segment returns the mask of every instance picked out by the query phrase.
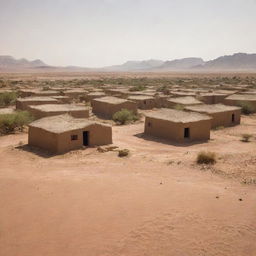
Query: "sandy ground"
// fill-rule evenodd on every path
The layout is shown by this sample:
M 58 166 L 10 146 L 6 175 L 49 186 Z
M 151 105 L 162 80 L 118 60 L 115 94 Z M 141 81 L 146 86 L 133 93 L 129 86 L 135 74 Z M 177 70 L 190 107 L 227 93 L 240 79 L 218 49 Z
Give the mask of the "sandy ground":
M 121 148 L 129 148 L 132 154 L 127 158 L 118 158 L 116 152 L 99 153 L 95 148 L 76 151 L 59 156 L 52 156 L 40 151 L 30 151 L 27 146 L 19 146 L 27 143 L 27 134 L 19 134 L 0 137 L 0 254 L 4 256 L 116 256 L 185 256 L 256 256 L 256 185 L 242 184 L 243 179 L 256 179 L 256 140 L 246 144 L 240 141 L 240 134 L 245 133 L 256 134 L 256 116 L 243 118 L 240 126 L 212 132 L 212 139 L 207 143 L 182 146 L 169 144 L 159 140 L 152 140 L 143 136 L 143 123 L 126 126 L 117 126 L 113 128 L 113 143 Z M 195 164 L 196 154 L 202 150 L 210 150 L 217 153 L 218 163 L 213 167 L 201 167 Z

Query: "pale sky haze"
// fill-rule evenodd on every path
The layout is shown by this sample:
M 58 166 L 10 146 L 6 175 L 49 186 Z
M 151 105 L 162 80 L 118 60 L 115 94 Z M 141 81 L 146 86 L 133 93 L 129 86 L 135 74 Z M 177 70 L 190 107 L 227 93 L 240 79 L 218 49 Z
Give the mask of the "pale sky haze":
M 128 60 L 158 59 L 167 60 L 188 57 L 201 57 L 207 60 L 223 55 L 238 52 L 256 53 L 256 0 L 251 0 L 0 0 L 0 55 L 11 55 L 17 58 L 40 59 L 51 65 L 74 65 L 88 67 L 98 67 L 122 63 Z

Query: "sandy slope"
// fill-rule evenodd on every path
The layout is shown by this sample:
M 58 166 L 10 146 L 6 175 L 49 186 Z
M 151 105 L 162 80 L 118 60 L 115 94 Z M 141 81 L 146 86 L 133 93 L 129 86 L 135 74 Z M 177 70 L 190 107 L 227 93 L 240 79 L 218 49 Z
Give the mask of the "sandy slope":
M 252 176 L 256 174 L 255 164 L 252 163 L 255 156 L 255 142 L 241 143 L 239 135 L 247 130 L 255 134 L 256 117 L 243 119 L 243 124 L 239 127 L 213 132 L 212 140 L 207 144 L 196 144 L 189 147 L 182 147 L 149 140 L 141 136 L 144 124 L 139 124 L 121 127 L 114 127 L 114 144 L 132 151 L 130 158 L 119 159 L 116 152 L 99 153 L 94 149 L 81 150 L 60 156 L 51 157 L 38 151 L 39 155 L 26 151 L 26 147 L 17 148 L 20 141 L 26 144 L 27 134 L 20 134 L 0 137 L 0 253 L 5 256 L 78 256 L 82 255 L 99 256 L 113 256 L 117 255 L 132 256 L 152 255 L 195 256 L 203 255 L 230 256 L 256 256 L 256 199 L 255 186 L 242 185 L 240 181 L 247 175 Z M 214 168 L 208 169 L 200 168 L 193 163 L 196 155 L 202 148 L 218 152 L 219 162 Z

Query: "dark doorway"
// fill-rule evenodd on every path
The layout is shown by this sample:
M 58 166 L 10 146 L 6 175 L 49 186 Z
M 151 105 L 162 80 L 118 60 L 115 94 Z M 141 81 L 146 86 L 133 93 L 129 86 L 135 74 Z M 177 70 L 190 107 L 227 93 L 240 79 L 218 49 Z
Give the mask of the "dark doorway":
M 189 138 L 190 136 L 190 129 L 189 128 L 185 128 L 184 131 L 184 138 Z
M 84 146 L 88 146 L 89 144 L 89 132 L 88 131 L 84 131 L 83 134 L 83 144 Z
M 232 122 L 235 122 L 235 114 L 232 114 Z

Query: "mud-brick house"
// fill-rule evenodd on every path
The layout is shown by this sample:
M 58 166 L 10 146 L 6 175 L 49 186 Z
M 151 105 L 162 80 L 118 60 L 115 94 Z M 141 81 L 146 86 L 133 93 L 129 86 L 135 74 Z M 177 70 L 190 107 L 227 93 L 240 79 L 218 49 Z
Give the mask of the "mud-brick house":
M 43 105 L 35 105 L 29 106 L 29 111 L 33 116 L 36 119 L 52 116 L 64 114 L 69 114 L 74 117 L 77 118 L 88 118 L 89 116 L 89 108 L 85 106 L 79 106 L 71 104 L 45 104 Z
M 59 104 L 60 102 L 58 100 L 51 97 L 35 97 L 31 96 L 33 97 L 19 98 L 16 101 L 16 109 L 19 110 L 28 110 L 29 106 L 32 105 L 52 104 Z
M 241 106 L 243 107 L 245 105 L 250 107 L 253 112 L 256 112 L 256 95 L 237 94 L 236 94 L 229 96 L 226 99 L 225 97 L 224 104 L 226 105 L 237 106 Z
M 109 96 L 105 97 L 99 98 L 92 100 L 91 104 L 92 106 L 92 112 L 97 115 L 107 118 L 109 118 L 111 119 L 114 114 L 119 111 L 123 109 L 126 109 L 131 111 L 135 113 L 137 113 L 137 106 L 135 102 L 129 101 L 125 99 L 118 98 L 116 97 Z
M 171 109 L 160 109 L 146 115 L 145 121 L 144 134 L 160 138 L 179 143 L 182 143 L 198 141 L 204 141 L 210 139 L 210 135 L 211 123 L 212 118 L 210 116 L 198 113 L 193 112 L 189 112 Z
M 214 104 L 223 103 L 225 98 L 228 96 L 225 94 L 218 93 L 212 92 L 208 92 L 210 93 L 201 93 L 201 94 L 197 96 L 197 99 L 205 103 L 206 104 Z
M 186 97 L 180 97 L 170 98 L 166 100 L 166 107 L 169 108 L 176 108 L 178 106 L 187 107 L 185 106 L 198 105 L 203 103 L 195 98 L 195 97 L 188 96 Z
M 42 118 L 33 122 L 29 125 L 28 138 L 28 145 L 41 148 L 53 153 L 59 154 L 67 152 L 71 150 L 82 148 L 84 146 L 98 146 L 103 145 L 112 144 L 112 127 L 108 125 L 88 120 L 89 119 L 77 119 L 70 116 L 71 115 L 62 115 Z
M 241 107 L 232 106 L 228 106 L 221 104 L 214 104 L 210 105 L 205 104 L 201 105 L 191 106 L 185 108 L 185 110 L 192 111 L 204 114 L 206 114 L 212 117 L 212 126 L 210 127 L 214 128 L 223 126 L 224 127 L 228 127 L 240 124 L 241 111 Z
M 154 97 L 142 95 L 136 95 L 138 96 L 133 95 L 135 96 L 130 96 L 129 95 L 128 100 L 135 102 L 137 104 L 137 108 L 146 110 L 150 109 L 154 109 L 152 108 L 156 107 L 156 101 Z

